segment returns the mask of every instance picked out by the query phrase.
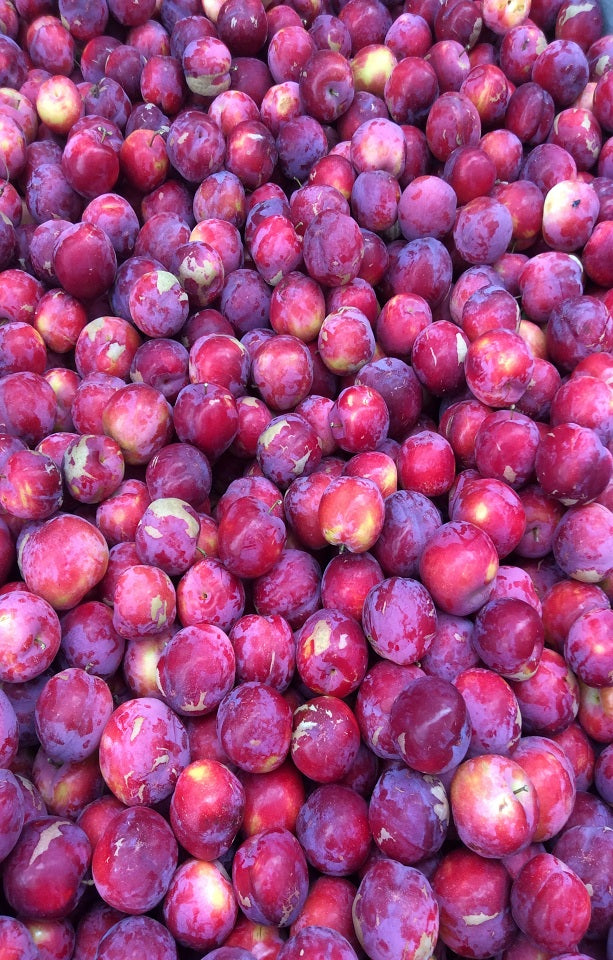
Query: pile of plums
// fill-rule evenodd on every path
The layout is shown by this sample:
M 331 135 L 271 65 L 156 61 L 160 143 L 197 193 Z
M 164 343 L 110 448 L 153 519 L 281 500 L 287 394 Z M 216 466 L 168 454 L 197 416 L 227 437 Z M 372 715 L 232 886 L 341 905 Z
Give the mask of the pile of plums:
M 613 42 L 599 0 L 16 0 L 0 0 L 0 956 L 4 960 L 558 960 L 613 960 Z

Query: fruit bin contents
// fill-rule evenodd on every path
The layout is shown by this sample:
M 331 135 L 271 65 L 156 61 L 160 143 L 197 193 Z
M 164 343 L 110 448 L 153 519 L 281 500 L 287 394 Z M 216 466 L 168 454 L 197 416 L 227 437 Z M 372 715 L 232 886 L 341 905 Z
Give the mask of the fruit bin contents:
M 613 18 L 611 0 L 249 0 L 0 0 L 0 878 L 0 960 L 452 960 L 545 960 L 571 957 L 613 960 Z

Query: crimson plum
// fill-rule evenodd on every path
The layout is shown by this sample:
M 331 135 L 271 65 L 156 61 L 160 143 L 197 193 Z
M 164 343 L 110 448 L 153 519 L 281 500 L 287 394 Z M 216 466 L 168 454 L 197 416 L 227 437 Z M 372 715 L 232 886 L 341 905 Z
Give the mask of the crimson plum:
M 360 733 L 354 714 L 344 701 L 334 696 L 324 695 L 307 701 L 298 707 L 293 713 L 293 731 L 291 737 L 291 757 L 296 767 L 306 776 L 318 783 L 331 783 L 339 780 L 348 773 L 357 756 L 360 743 Z
M 511 878 L 501 862 L 485 858 L 470 850 L 456 848 L 443 857 L 432 878 L 432 889 L 440 910 L 440 939 L 447 947 L 462 956 L 480 958 L 488 956 L 492 950 L 500 950 L 507 956 L 511 955 L 508 948 L 517 930 L 512 918 L 510 902 Z
M 438 906 L 429 883 L 422 873 L 417 869 L 387 858 L 373 861 L 367 868 L 358 889 L 353 907 L 354 924 L 359 941 L 373 960 L 393 960 L 404 953 L 408 960 L 416 960 L 424 954 L 432 951 L 437 939 L 439 927 L 439 915 Z
M 199 951 L 211 949 L 222 944 L 235 925 L 238 909 L 231 883 L 224 869 L 217 863 L 188 858 L 175 871 L 163 904 L 163 915 L 167 929 L 179 943 Z
M 352 618 L 337 610 L 324 608 L 308 618 L 296 635 L 296 664 L 299 675 L 308 688 L 317 694 L 326 694 L 344 698 L 357 689 L 363 680 L 368 664 L 368 649 L 360 624 Z
M 179 775 L 170 803 L 170 822 L 174 835 L 190 855 L 204 861 L 215 860 L 227 853 L 240 827 L 245 807 L 245 792 L 239 780 L 225 765 L 214 759 L 206 760 L 202 759 L 190 763 Z
M 17 843 L 3 865 L 3 884 L 5 896 L 8 902 L 22 917 L 60 919 L 66 918 L 76 906 L 85 892 L 85 878 L 91 859 L 91 848 L 85 832 L 72 821 L 54 815 L 33 820 L 25 825 Z
M 520 740 L 522 717 L 517 699 L 508 683 L 500 676 L 491 670 L 475 665 L 471 665 L 457 675 L 453 681 L 464 699 L 468 710 L 471 729 L 471 736 L 467 756 L 471 757 L 483 754 L 500 754 L 506 757 Z
M 292 718 L 291 707 L 276 689 L 260 682 L 252 681 L 239 684 L 222 699 L 217 712 L 217 728 L 220 741 L 231 761 L 242 770 L 253 773 L 260 773 L 276 769 L 283 763 L 289 752 L 292 735 Z
M 591 913 L 590 897 L 584 884 L 574 871 L 554 855 L 542 852 L 525 864 L 513 884 L 511 891 L 511 905 L 513 916 L 520 929 L 544 949 L 553 949 L 563 953 L 573 950 L 588 929 Z
M 390 729 L 394 742 L 406 764 L 415 770 L 428 775 L 445 773 L 456 767 L 466 755 L 471 737 L 470 719 L 465 701 L 452 683 L 439 677 L 425 676 L 413 680 L 394 700 L 390 713 Z
M 106 903 L 123 913 L 138 914 L 147 912 L 163 899 L 177 865 L 178 855 L 177 841 L 164 818 L 150 807 L 133 807 L 118 813 L 111 821 L 98 840 L 92 860 L 92 874 L 96 888 Z
M 446 791 L 439 777 L 423 775 L 414 770 L 392 766 L 381 775 L 373 789 L 368 810 L 368 819 L 375 842 L 384 855 L 407 865 L 415 864 L 437 852 L 445 841 L 450 819 L 450 811 Z
M 291 925 L 297 917 L 305 902 L 308 890 L 308 868 L 302 848 L 294 835 L 285 829 L 269 829 L 248 838 L 237 848 L 232 865 L 232 883 L 236 897 L 245 915 L 255 922 L 285 927 Z
M 469 849 L 483 857 L 496 858 L 511 855 L 521 850 L 535 839 L 539 814 L 538 792 L 527 774 L 517 761 L 495 754 L 484 754 L 467 760 L 459 766 L 453 777 L 450 790 L 451 811 L 461 840 Z
M 203 622 L 187 626 L 177 631 L 171 639 L 167 640 L 157 662 L 156 675 L 157 685 L 166 703 L 181 716 L 200 716 L 214 710 L 233 685 L 235 674 L 235 657 L 229 638 L 220 628 L 210 623 Z
M 336 877 L 347 876 L 354 873 L 362 867 L 371 849 L 371 829 L 369 825 L 369 808 L 363 797 L 346 785 L 330 783 L 318 787 L 310 794 L 300 810 L 296 823 L 296 835 L 303 849 L 308 862 L 323 875 Z
M 99 677 L 90 675 L 83 669 L 75 667 L 56 673 L 47 681 L 37 701 L 35 711 L 35 724 L 38 737 L 48 756 L 57 762 L 78 761 L 90 756 L 97 750 L 103 730 L 113 710 L 112 695 L 106 683 Z
M 173 711 L 159 700 L 144 697 L 126 701 L 116 708 L 105 727 L 101 738 L 99 761 L 102 774 L 109 788 L 125 805 L 149 804 L 158 802 L 171 795 L 181 770 L 189 763 L 188 737 L 185 728 Z

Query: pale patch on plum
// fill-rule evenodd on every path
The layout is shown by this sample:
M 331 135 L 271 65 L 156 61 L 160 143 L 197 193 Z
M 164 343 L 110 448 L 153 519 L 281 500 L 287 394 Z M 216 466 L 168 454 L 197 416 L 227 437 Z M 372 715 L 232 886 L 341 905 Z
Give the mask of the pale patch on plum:
M 300 892 L 297 888 L 284 907 L 278 926 L 281 927 L 287 926 L 294 912 L 296 904 L 300 901 Z
M 229 88 L 230 84 L 230 80 L 229 76 L 225 80 L 225 75 L 222 75 L 220 79 L 215 82 L 215 77 L 200 76 L 198 77 L 186 77 L 186 81 L 187 85 L 191 91 L 202 96 L 213 97 Z M 189 136 L 186 132 L 185 136 Z
M 297 460 L 294 460 L 294 467 L 292 472 L 298 476 L 303 474 L 306 465 L 310 457 L 310 453 L 308 451 L 305 455 Z
M 475 914 L 467 915 L 463 916 L 463 921 L 469 926 L 474 926 L 479 925 L 490 920 L 496 919 L 498 912 L 492 915 L 488 915 L 484 913 Z
M 312 635 L 311 644 L 312 655 L 319 656 L 329 649 L 331 640 L 331 631 L 329 626 L 323 622 L 319 622 L 316 627 Z
M 594 569 L 588 569 L 584 570 L 575 570 L 572 574 L 573 579 L 576 579 L 588 583 L 599 583 L 602 579 L 602 573 Z
M 185 501 L 175 497 L 161 498 L 151 503 L 148 510 L 157 517 L 162 518 L 172 517 L 183 518 L 188 528 L 190 534 L 197 536 L 199 531 L 199 526 L 196 520 L 186 507 Z
M 422 933 L 418 947 L 412 955 L 415 960 L 427 960 L 431 957 L 433 945 L 431 936 L 427 933 Z M 407 945 L 406 951 L 408 957 L 410 950 L 410 945 Z M 402 953 L 406 953 L 404 949 Z
M 358 892 L 354 900 L 352 907 L 352 919 L 356 935 L 361 945 L 364 946 L 363 932 L 360 921 L 357 914 L 357 908 L 359 903 L 362 898 L 360 893 Z
M 157 272 L 156 281 L 156 285 L 158 292 L 160 295 L 171 290 L 174 287 L 178 285 L 176 277 L 171 273 L 167 271 L 160 271 Z
M 557 30 L 566 23 L 566 21 L 574 17 L 583 12 L 591 12 L 593 8 L 592 3 L 579 3 L 575 4 L 571 4 L 563 13 L 556 25 Z
M 116 342 L 109 345 L 107 349 L 107 354 L 110 359 L 115 363 L 122 355 L 126 349 L 125 345 L 122 345 Z
M 190 702 L 186 702 L 181 706 L 182 711 L 187 713 L 192 712 L 200 712 L 204 709 L 207 695 L 206 690 L 200 694 L 199 699 L 197 703 Z
M 144 717 L 138 716 L 134 722 L 130 738 L 130 742 L 133 742 L 140 732 L 144 721 Z
M 159 539 L 163 537 L 162 532 L 158 529 L 147 524 L 144 528 L 145 533 L 149 536 L 154 539 Z
M 272 424 L 264 430 L 259 439 L 261 446 L 265 449 L 267 445 L 273 441 L 283 430 L 286 426 L 286 421 L 284 420 Z
M 457 353 L 458 363 L 462 364 L 464 361 L 467 353 L 468 347 L 464 338 L 459 332 L 456 336 L 456 349 Z
M 62 837 L 62 827 L 66 821 L 53 823 L 42 831 L 28 863 L 28 868 L 32 865 L 36 859 L 45 853 L 54 839 L 58 839 Z
M 485 504 L 481 503 L 475 509 L 474 514 L 474 518 L 477 523 L 482 523 L 486 521 L 488 517 L 489 512 L 488 508 Z
M 208 287 L 219 276 L 219 272 L 213 265 L 203 264 L 197 265 L 188 261 L 187 268 L 183 268 L 180 272 L 187 278 L 192 280 L 196 283 L 198 287 Z
M 166 764 L 169 762 L 169 754 L 165 754 L 155 759 L 152 766 L 151 771 L 152 773 L 158 766 Z
M 449 805 L 447 796 L 443 784 L 432 780 L 432 778 L 424 777 L 428 782 L 432 782 L 430 789 L 431 794 L 435 797 L 438 802 L 433 805 L 433 811 L 440 821 L 445 822 L 449 820 Z
M 307 720 L 302 720 L 295 729 L 293 735 L 294 740 L 299 740 L 302 736 L 318 726 L 316 722 Z
M 93 475 L 87 471 L 86 467 L 88 458 L 90 452 L 87 443 L 87 438 L 83 437 L 70 448 L 67 459 L 67 464 L 70 468 L 69 479 L 76 475 L 93 479 Z
M 371 541 L 374 532 L 376 528 L 376 518 L 368 516 L 358 527 L 358 532 L 361 542 Z
M 206 898 L 212 910 L 221 910 L 226 906 L 227 898 L 223 889 L 217 882 L 218 878 L 205 878 L 204 884 L 205 888 Z M 219 867 L 216 862 L 215 865 Z
M 277 767 L 283 759 L 279 756 L 273 754 L 266 759 L 261 765 L 258 770 L 259 773 L 266 773 L 271 771 Z
M 105 323 L 105 317 L 101 317 L 92 321 L 87 325 L 86 330 L 87 335 L 92 342 L 100 330 L 104 327 Z
M 197 782 L 203 782 L 209 778 L 209 769 L 205 766 L 193 766 L 184 770 L 184 775 Z
M 152 622 L 156 623 L 160 625 L 166 622 L 167 618 L 166 611 L 166 601 L 163 601 L 160 596 L 156 596 L 151 601 L 150 613 Z
M 577 263 L 580 269 L 581 275 L 583 275 L 583 266 L 579 257 L 574 254 L 569 254 L 569 257 Z

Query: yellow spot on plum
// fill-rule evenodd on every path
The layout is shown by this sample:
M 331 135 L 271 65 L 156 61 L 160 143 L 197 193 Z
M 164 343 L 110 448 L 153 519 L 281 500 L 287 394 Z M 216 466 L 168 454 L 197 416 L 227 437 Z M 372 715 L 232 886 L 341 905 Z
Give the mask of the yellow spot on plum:
M 261 766 L 259 772 L 263 773 L 267 773 L 276 768 L 279 764 L 281 758 L 276 755 L 272 755 L 266 759 Z
M 489 514 L 489 510 L 485 504 L 479 504 L 479 506 L 475 509 L 474 516 L 476 523 L 482 523 L 487 520 Z
M 193 766 L 185 771 L 185 775 L 195 782 L 200 783 L 204 782 L 209 779 L 209 770 L 206 765 L 194 764 Z
M 167 618 L 166 613 L 166 602 L 159 596 L 157 596 L 152 599 L 151 603 L 150 614 L 152 622 L 160 625 L 166 622 Z
M 227 900 L 227 896 L 220 882 L 220 878 L 217 875 L 211 876 L 210 875 L 203 879 L 203 892 L 205 901 L 208 903 L 211 910 L 221 910 L 226 906 Z
M 485 578 L 485 582 L 488 583 L 495 577 L 498 571 L 498 561 L 492 561 L 489 565 L 487 569 Z

